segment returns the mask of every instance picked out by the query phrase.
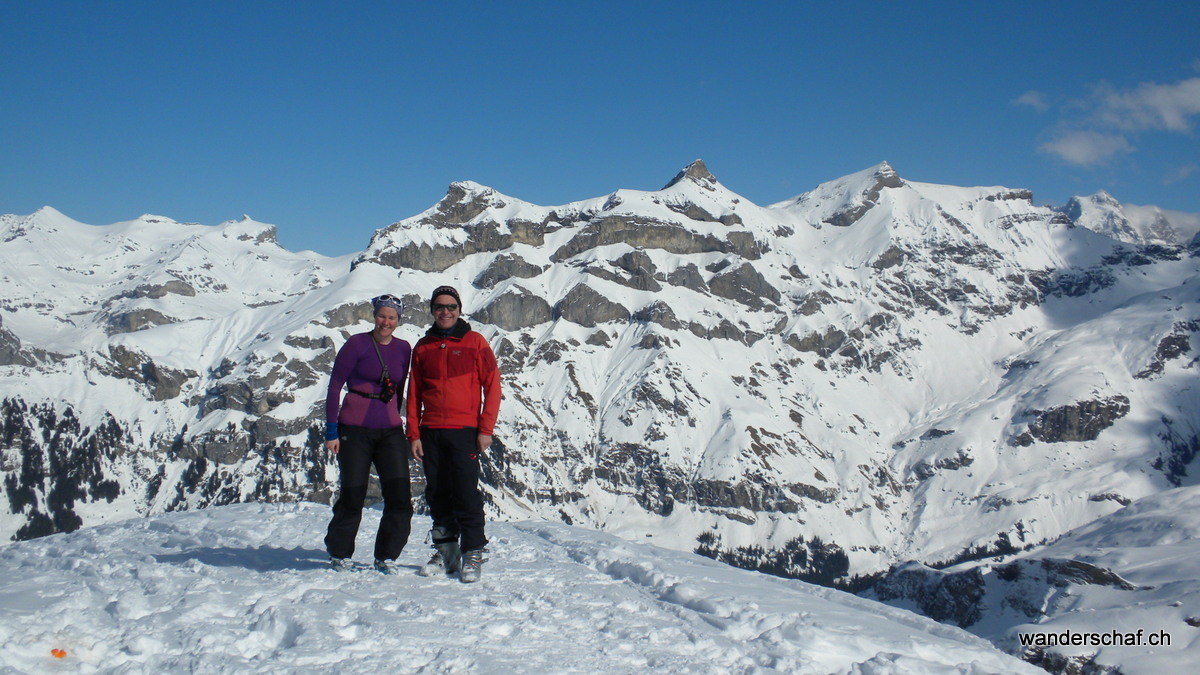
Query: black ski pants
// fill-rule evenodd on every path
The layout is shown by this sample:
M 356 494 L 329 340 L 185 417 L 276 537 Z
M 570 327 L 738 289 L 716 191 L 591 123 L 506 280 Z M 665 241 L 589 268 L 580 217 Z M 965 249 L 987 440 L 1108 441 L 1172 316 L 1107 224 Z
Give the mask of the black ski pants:
M 477 443 L 478 432 L 474 427 L 451 429 L 421 427 L 420 432 L 424 455 L 423 465 L 427 483 L 425 494 L 435 531 L 442 529 L 434 543 L 442 543 L 461 539 L 460 546 L 463 551 L 483 548 L 488 543 L 484 533 L 484 502 L 478 486 L 480 471 Z
M 402 427 L 386 429 L 373 429 L 342 424 L 339 428 L 340 444 L 337 459 L 340 471 L 340 495 L 333 507 L 333 517 L 329 524 L 325 542 L 328 553 L 334 558 L 349 558 L 353 555 L 368 486 L 370 468 L 373 463 L 381 485 L 384 507 L 375 543 L 375 559 L 394 560 L 399 556 L 409 537 L 413 512 L 409 468 L 409 446 Z

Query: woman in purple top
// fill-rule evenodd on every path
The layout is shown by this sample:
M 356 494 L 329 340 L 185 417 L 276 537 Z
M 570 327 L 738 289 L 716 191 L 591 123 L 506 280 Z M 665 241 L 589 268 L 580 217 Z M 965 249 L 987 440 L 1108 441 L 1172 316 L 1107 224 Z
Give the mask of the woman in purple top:
M 372 299 L 375 327 L 372 331 L 351 336 L 336 355 L 326 399 L 326 448 L 336 455 L 340 471 L 340 496 L 335 502 L 325 541 L 333 569 L 350 569 L 368 485 L 370 468 L 373 463 L 380 481 L 384 508 L 375 544 L 375 569 L 385 573 L 396 573 L 395 561 L 408 541 L 412 512 L 409 470 L 409 449 L 402 422 L 401 403 L 412 349 L 408 342 L 393 336 L 403 308 L 398 297 L 383 295 Z M 343 399 L 342 392 L 344 386 L 349 388 Z

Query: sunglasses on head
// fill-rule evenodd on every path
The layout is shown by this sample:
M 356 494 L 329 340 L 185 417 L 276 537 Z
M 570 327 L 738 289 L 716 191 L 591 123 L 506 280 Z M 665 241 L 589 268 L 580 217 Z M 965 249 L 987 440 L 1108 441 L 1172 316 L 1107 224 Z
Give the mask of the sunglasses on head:
M 459 309 L 459 305 L 455 303 L 441 304 L 443 303 L 435 303 L 432 307 L 434 312 L 441 311 L 441 310 L 456 311 Z
M 404 305 L 399 297 L 391 294 L 384 294 L 377 297 L 372 298 L 371 302 L 374 308 L 374 313 L 377 315 L 382 308 L 389 307 L 395 310 L 397 314 L 402 314 Z

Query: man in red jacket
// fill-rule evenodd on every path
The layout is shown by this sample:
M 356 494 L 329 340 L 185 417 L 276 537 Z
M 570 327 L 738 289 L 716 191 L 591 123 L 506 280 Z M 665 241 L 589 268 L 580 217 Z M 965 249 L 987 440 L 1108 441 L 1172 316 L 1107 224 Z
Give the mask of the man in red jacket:
M 501 398 L 499 368 L 488 342 L 461 317 L 462 305 L 458 292 L 451 286 L 440 286 L 431 295 L 430 308 L 435 322 L 413 349 L 407 404 L 407 431 L 413 457 L 423 462 L 427 484 L 425 494 L 433 520 L 432 537 L 436 552 L 419 573 L 427 577 L 461 570 L 460 581 L 471 582 L 479 580 L 485 547 L 483 499 L 478 486 L 480 470 L 479 457 L 490 447 Z

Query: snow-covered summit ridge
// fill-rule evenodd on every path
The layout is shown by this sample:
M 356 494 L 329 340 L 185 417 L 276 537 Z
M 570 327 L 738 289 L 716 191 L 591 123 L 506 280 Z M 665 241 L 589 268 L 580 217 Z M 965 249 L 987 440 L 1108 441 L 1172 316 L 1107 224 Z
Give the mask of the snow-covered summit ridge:
M 94 255 L 112 254 L 111 249 L 129 246 L 144 250 L 152 250 L 161 245 L 177 244 L 181 240 L 211 241 L 219 238 L 245 240 L 249 238 L 260 244 L 274 244 L 280 253 L 291 253 L 279 247 L 275 238 L 277 226 L 256 221 L 248 215 L 212 227 L 195 223 L 180 223 L 168 217 L 146 213 L 132 220 L 103 225 L 90 225 L 79 222 L 51 207 L 46 206 L 27 216 L 0 215 L 0 238 L 7 242 L 24 238 L 31 247 L 52 247 L 53 251 L 82 256 L 91 249 Z M 324 258 L 314 254 L 305 257 Z
M 142 327 L 190 320 L 303 293 L 343 273 L 347 259 L 322 256 L 311 252 L 293 253 L 278 245 L 275 225 L 257 222 L 247 216 L 212 226 L 180 222 L 147 213 L 133 220 L 98 226 L 81 223 L 48 206 L 28 216 L 0 216 L 0 240 L 4 253 L 0 268 L 6 278 L 7 326 L 23 339 L 34 340 L 53 351 L 77 351 L 81 345 L 105 341 L 108 335 Z M 68 297 L 71 308 L 65 315 L 23 310 L 60 305 Z
M 889 211 L 911 211 L 916 201 L 929 203 L 924 208 L 945 210 L 959 219 L 993 223 L 1005 213 L 982 218 L 971 212 L 978 206 L 990 205 L 1007 213 L 1009 221 L 1035 219 L 1054 223 L 1054 210 L 1033 206 L 1031 191 L 1001 187 L 967 188 L 905 181 L 888 161 L 820 185 L 808 192 L 763 208 L 722 185 L 702 160 L 698 159 L 683 168 L 663 188 L 653 191 L 619 189 L 606 196 L 551 206 L 531 204 L 472 181 L 452 182 L 445 197 L 427 211 L 377 231 L 366 251 L 359 255 L 355 264 L 372 261 L 395 267 L 412 266 L 434 272 L 443 264 L 418 260 L 415 247 L 434 252 L 432 258 L 448 259 L 440 249 L 458 247 L 470 252 L 495 252 L 515 243 L 539 246 L 549 234 L 560 230 L 577 231 L 606 218 L 630 216 L 668 224 L 702 235 L 724 236 L 731 227 L 764 242 L 787 231 L 806 241 L 829 240 L 806 232 L 828 226 L 848 228 L 873 211 L 877 220 L 889 218 Z M 1182 244 L 1200 228 L 1200 215 L 1159 212 L 1138 217 L 1158 219 L 1160 230 L 1174 228 L 1188 235 L 1174 237 L 1170 243 Z M 1077 224 L 1124 241 L 1130 240 L 1082 211 Z M 720 223 L 725 228 L 713 228 L 709 223 Z
M 699 159 L 680 172 L 669 184 L 657 192 L 621 189 L 606 196 L 554 206 L 542 206 L 520 200 L 468 180 L 452 183 L 445 197 L 428 210 L 377 231 L 367 249 L 355 259 L 355 265 L 371 262 L 400 269 L 413 268 L 425 271 L 440 271 L 464 256 L 476 253 L 494 253 L 515 245 L 542 247 L 549 240 L 566 244 L 574 234 L 605 241 L 607 235 L 594 236 L 601 230 L 611 230 L 616 222 L 625 218 L 646 227 L 668 227 L 702 236 L 725 236 L 724 230 L 735 225 L 742 231 L 775 231 L 777 219 L 720 184 Z M 753 215 L 744 223 L 742 212 Z

